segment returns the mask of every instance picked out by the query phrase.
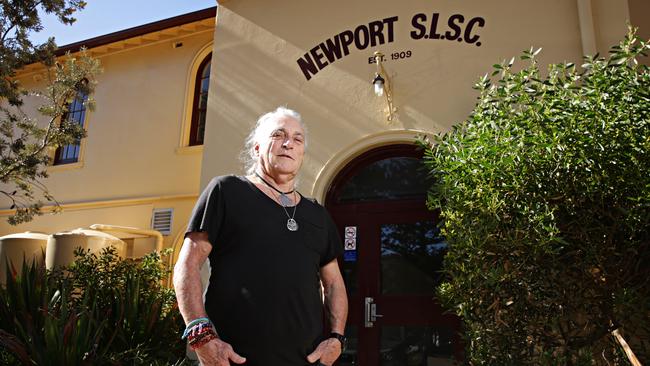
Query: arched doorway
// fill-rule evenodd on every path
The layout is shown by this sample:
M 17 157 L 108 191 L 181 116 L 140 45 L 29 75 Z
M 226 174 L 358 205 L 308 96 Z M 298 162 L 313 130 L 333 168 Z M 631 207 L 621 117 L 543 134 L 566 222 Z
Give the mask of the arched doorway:
M 427 188 L 430 184 L 421 161 L 422 153 L 412 145 L 399 144 L 374 149 L 357 158 L 340 171 L 327 192 L 325 204 L 345 239 L 346 252 L 339 261 L 348 290 L 350 309 L 346 331 L 349 340 L 348 347 L 336 365 L 343 366 L 355 365 L 368 366 L 436 366 L 451 365 L 460 351 L 458 335 L 459 322 L 456 317 L 445 314 L 436 300 L 435 289 L 441 278 L 440 270 L 447 245 L 438 228 L 438 213 L 427 210 L 425 202 Z

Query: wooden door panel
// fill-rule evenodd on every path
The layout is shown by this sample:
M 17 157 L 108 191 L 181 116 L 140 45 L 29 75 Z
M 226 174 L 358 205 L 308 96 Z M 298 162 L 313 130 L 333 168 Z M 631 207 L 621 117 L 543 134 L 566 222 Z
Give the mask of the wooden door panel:
M 438 270 L 447 247 L 437 228 L 439 212 L 428 210 L 426 206 L 426 190 L 430 185 L 418 162 L 423 153 L 413 145 L 394 145 L 381 147 L 365 153 L 345 166 L 333 180 L 325 200 L 326 205 L 342 235 L 346 226 L 357 227 L 356 251 L 338 259 L 349 289 L 349 306 L 348 329 L 353 337 L 354 349 L 347 352 L 337 364 L 341 366 L 436 366 L 451 365 L 453 353 L 459 354 L 460 346 L 457 334 L 459 323 L 458 318 L 447 314 L 436 299 L 435 287 L 442 281 Z M 372 298 L 377 307 L 377 313 L 384 315 L 370 328 L 364 327 L 366 298 Z M 356 261 L 345 262 L 353 258 L 356 253 Z

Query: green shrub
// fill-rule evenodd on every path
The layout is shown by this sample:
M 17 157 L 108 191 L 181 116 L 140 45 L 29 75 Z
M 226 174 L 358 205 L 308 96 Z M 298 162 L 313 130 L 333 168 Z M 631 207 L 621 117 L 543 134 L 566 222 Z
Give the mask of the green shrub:
M 42 265 L 37 265 L 34 261 L 30 264 L 23 262 L 22 269 L 19 275 L 14 276 L 8 267 L 6 288 L 0 288 L 0 344 L 24 365 L 66 365 L 87 364 L 94 359 L 95 348 L 99 341 L 105 322 L 97 322 L 94 312 L 96 308 L 92 306 L 92 299 L 83 296 L 78 299 L 79 306 L 72 306 L 71 301 L 65 301 L 72 295 L 72 286 L 58 274 L 49 274 Z
M 80 255 L 70 269 L 71 276 L 74 280 L 74 288 L 82 290 L 83 294 L 95 299 L 111 327 L 115 329 L 115 333 L 111 336 L 111 354 L 120 356 L 117 360 L 138 360 L 159 359 L 170 360 L 184 355 L 184 343 L 179 340 L 179 330 L 183 329 L 184 325 L 177 308 L 174 291 L 161 285 L 167 273 L 163 263 L 156 252 L 137 260 L 119 260 L 113 248 L 105 250 L 99 257 L 90 254 Z
M 494 66 L 493 81 L 487 74 L 475 85 L 480 93 L 478 103 L 467 121 L 456 125 L 451 131 L 426 142 L 425 160 L 435 180 L 428 199 L 430 207 L 440 207 L 444 219 L 443 232 L 451 245 L 444 266 L 449 280 L 439 288 L 440 298 L 464 320 L 468 362 L 478 365 L 558 365 L 627 364 L 626 358 L 610 333 L 618 327 L 641 360 L 649 358 L 650 310 L 650 71 L 636 62 L 650 46 L 637 39 L 632 29 L 618 47 L 614 47 L 609 58 L 586 57 L 580 69 L 571 63 L 551 65 L 544 77 L 535 58 L 539 51 L 527 51 L 520 57 L 528 63 L 518 70 L 513 67 L 514 59 Z
M 2 357 L 8 359 L 14 358 L 24 365 L 139 365 L 183 363 L 185 347 L 179 338 L 179 330 L 183 328 L 183 323 L 177 308 L 173 291 L 163 286 L 162 281 L 167 274 L 160 256 L 156 252 L 137 260 L 119 258 L 113 248 L 106 248 L 99 256 L 78 250 L 75 261 L 71 266 L 50 272 L 35 264 L 24 263 L 20 275 L 12 276 L 9 270 L 7 288 L 0 288 L 0 344 L 4 349 Z

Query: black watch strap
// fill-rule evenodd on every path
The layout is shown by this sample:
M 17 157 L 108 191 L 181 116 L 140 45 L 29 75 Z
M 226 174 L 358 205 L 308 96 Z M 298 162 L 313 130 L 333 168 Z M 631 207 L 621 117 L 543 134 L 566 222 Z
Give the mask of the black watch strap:
M 345 350 L 347 341 L 346 337 L 343 335 L 335 332 L 331 332 L 329 338 L 334 338 L 338 340 L 341 344 L 342 350 Z

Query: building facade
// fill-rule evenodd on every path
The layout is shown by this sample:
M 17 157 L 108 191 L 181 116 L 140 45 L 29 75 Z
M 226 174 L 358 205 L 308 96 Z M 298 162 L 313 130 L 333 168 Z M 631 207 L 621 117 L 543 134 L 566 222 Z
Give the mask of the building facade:
M 458 319 L 446 314 L 435 300 L 435 286 L 446 245 L 436 228 L 437 213 L 425 207 L 427 179 L 419 164 L 420 153 L 414 146 L 418 138 L 447 131 L 469 115 L 478 96 L 472 87 L 479 77 L 492 71 L 491 65 L 515 57 L 515 68 L 525 65 L 517 58 L 524 50 L 541 48 L 539 64 L 580 62 L 583 54 L 605 54 L 626 34 L 628 22 L 638 27 L 641 38 L 650 39 L 650 7 L 644 0 L 458 1 L 302 1 L 222 0 L 216 9 L 193 13 L 105 37 L 67 46 L 72 52 L 83 43 L 102 61 L 104 70 L 96 92 L 97 110 L 86 114 L 87 137 L 80 144 L 77 162 L 53 166 L 46 184 L 65 209 L 61 215 L 47 215 L 15 228 L 0 221 L 1 234 L 30 230 L 50 233 L 98 223 L 150 229 L 159 209 L 173 209 L 173 220 L 163 244 L 177 253 L 190 212 L 198 193 L 215 175 L 244 174 L 239 158 L 244 140 L 258 116 L 281 105 L 300 111 L 308 127 L 308 146 L 298 190 L 324 204 L 333 216 L 347 248 L 340 261 L 349 292 L 350 312 L 347 332 L 351 342 L 339 365 L 449 365 L 461 354 Z M 38 83 L 38 69 L 26 69 L 21 75 L 25 83 Z M 375 95 L 372 83 L 378 73 L 384 81 L 384 95 Z
M 426 177 L 418 166 L 418 152 L 412 145 L 421 136 L 446 132 L 470 114 L 478 96 L 472 87 L 479 77 L 492 72 L 492 65 L 515 57 L 514 69 L 526 65 L 518 57 L 525 50 L 542 48 L 538 56 L 539 65 L 567 62 L 581 63 L 583 54 L 604 54 L 626 34 L 628 22 L 641 27 L 639 34 L 647 39 L 650 23 L 647 1 L 576 0 L 535 1 L 531 0 L 468 1 L 304 1 L 220 0 L 215 31 L 209 104 L 201 178 L 202 187 L 214 176 L 241 171 L 237 157 L 244 139 L 259 114 L 282 104 L 300 111 L 309 129 L 307 152 L 298 190 L 323 202 L 333 216 L 346 243 L 345 255 L 339 260 L 348 289 L 351 310 L 346 331 L 352 343 L 341 359 L 339 365 L 449 365 L 461 355 L 458 319 L 447 314 L 436 301 L 435 289 L 446 244 L 436 227 L 437 215 L 425 208 Z M 378 70 L 385 82 L 386 92 L 380 97 L 374 93 L 372 83 Z M 384 55 L 380 68 L 375 61 L 376 51 Z
M 212 49 L 216 7 L 106 35 L 62 47 L 58 54 L 77 51 L 84 45 L 90 54 L 100 60 L 104 72 L 97 76 L 98 86 L 94 95 L 97 107 L 94 111 L 85 111 L 79 102 L 70 107 L 73 118 L 84 126 L 88 136 L 75 145 L 70 145 L 52 152 L 53 165 L 47 169 L 50 177 L 43 181 L 64 211 L 59 214 L 49 214 L 50 208 L 45 206 L 45 215 L 36 217 L 32 222 L 14 226 L 8 224 L 5 217 L 11 213 L 7 206 L 1 213 L 5 219 L 0 220 L 0 234 L 28 231 L 39 231 L 49 234 L 99 224 L 152 229 L 154 222 L 163 233 L 164 247 L 172 247 L 179 241 L 198 193 L 200 182 L 202 144 L 191 137 L 201 113 L 196 101 L 207 88 L 207 79 L 201 77 L 208 72 Z M 137 256 L 151 250 L 156 239 L 143 235 L 114 231 L 114 235 L 126 240 L 129 245 L 128 254 Z M 44 70 L 38 65 L 30 65 L 19 73 L 19 79 L 25 87 L 37 90 L 45 85 Z M 34 109 L 41 101 L 35 98 L 28 98 L 25 107 Z

